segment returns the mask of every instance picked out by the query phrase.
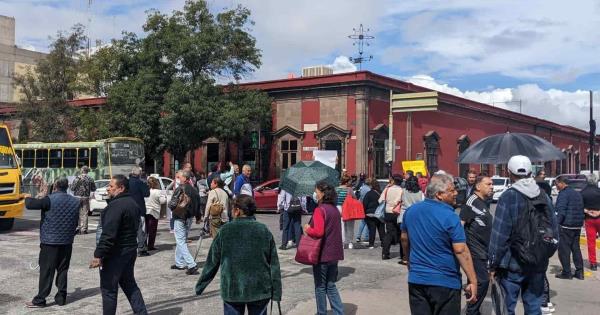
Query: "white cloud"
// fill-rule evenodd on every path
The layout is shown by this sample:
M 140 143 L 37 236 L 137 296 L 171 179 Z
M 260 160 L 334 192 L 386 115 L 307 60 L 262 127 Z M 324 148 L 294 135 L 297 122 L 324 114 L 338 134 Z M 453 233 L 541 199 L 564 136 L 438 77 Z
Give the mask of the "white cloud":
M 333 64 L 328 65 L 333 69 L 334 73 L 340 73 L 353 72 L 357 70 L 357 68 L 355 64 L 349 60 L 349 58 L 345 56 L 339 56 L 334 60 Z
M 522 108 L 522 113 L 528 115 L 562 124 L 579 128 L 585 130 L 589 130 L 588 120 L 589 118 L 589 92 L 581 90 L 573 91 L 574 92 L 555 89 L 549 89 L 545 90 L 541 88 L 536 84 L 528 84 L 520 85 L 515 88 L 498 88 L 487 91 L 463 91 L 447 84 L 436 80 L 430 76 L 426 75 L 416 75 L 402 79 L 414 84 L 449 94 L 492 105 L 517 112 Z

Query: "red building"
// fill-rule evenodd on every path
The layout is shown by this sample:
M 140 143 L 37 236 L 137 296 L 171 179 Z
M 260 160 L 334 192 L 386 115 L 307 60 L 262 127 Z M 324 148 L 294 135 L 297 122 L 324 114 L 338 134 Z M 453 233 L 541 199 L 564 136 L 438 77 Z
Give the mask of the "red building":
M 312 160 L 312 151 L 317 149 L 338 150 L 339 168 L 352 173 L 364 172 L 379 177 L 386 177 L 388 173 L 386 162 L 386 147 L 389 142 L 390 110 L 390 92 L 397 93 L 427 92 L 431 90 L 409 83 L 365 71 L 351 73 L 248 83 L 243 85 L 247 88 L 264 90 L 273 98 L 273 119 L 268 166 L 268 178 L 278 177 L 282 170 L 300 160 Z M 472 143 L 486 136 L 506 132 L 521 132 L 539 135 L 565 151 L 567 160 L 547 162 L 543 165 L 549 174 L 572 173 L 586 168 L 588 157 L 588 135 L 586 131 L 521 114 L 447 94 L 438 92 L 436 110 L 392 113 L 392 130 L 394 159 L 392 166 L 393 173 L 402 171 L 401 160 L 425 160 L 429 170 L 443 169 L 453 174 L 462 174 L 468 167 L 474 167 L 490 174 L 503 174 L 503 165 L 459 165 L 456 161 L 458 155 Z

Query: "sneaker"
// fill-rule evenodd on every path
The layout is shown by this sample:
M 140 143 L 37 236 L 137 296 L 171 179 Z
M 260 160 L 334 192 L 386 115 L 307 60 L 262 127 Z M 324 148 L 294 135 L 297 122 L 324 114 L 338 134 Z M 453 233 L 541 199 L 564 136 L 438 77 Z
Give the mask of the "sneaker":
M 392 258 L 388 255 L 382 255 L 382 260 L 388 260 Z
M 368 249 L 373 249 L 376 247 L 373 246 L 369 246 Z
M 348 249 L 353 249 L 354 245 L 353 247 L 353 243 L 349 243 L 348 245 Z
M 187 275 L 195 275 L 199 274 L 198 270 L 198 266 L 194 266 L 196 267 L 189 268 L 186 272 Z
M 42 308 L 46 307 L 46 306 L 45 302 L 44 304 L 36 304 L 32 302 L 26 302 L 25 305 L 28 308 Z
M 584 275 L 582 271 L 576 271 L 573 277 L 579 280 L 584 280 Z
M 548 302 L 547 305 L 547 307 L 551 309 L 552 312 L 556 311 L 555 310 L 554 304 L 550 302 Z
M 281 250 L 287 250 L 287 246 L 282 244 L 279 248 Z
M 595 271 L 597 271 L 597 264 L 591 264 L 590 266 L 590 270 Z
M 170 269 L 177 270 L 185 270 L 188 268 L 186 267 L 180 267 L 176 265 L 172 265 L 170 268 Z
M 360 243 L 361 241 L 361 239 L 360 238 L 356 238 L 356 243 Z
M 289 240 L 291 241 L 288 241 L 287 246 L 288 248 L 293 246 L 293 241 Z
M 541 309 L 542 314 L 551 314 L 555 311 L 554 310 L 548 307 L 546 307 L 542 306 Z

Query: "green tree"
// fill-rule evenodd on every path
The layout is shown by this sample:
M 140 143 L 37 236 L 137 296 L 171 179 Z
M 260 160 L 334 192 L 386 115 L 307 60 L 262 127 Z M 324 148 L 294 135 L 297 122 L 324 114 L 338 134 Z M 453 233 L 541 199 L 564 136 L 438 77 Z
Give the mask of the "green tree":
M 80 52 L 84 47 L 86 39 L 83 26 L 78 24 L 71 29 L 70 33 L 58 32 L 56 38 L 51 42 L 49 54 L 38 62 L 35 69 L 29 68 L 24 75 L 15 75 L 14 80 L 16 86 L 24 96 L 18 107 L 21 118 L 31 123 L 31 139 L 38 141 L 65 141 L 67 137 L 67 131 L 73 127 L 72 114 L 72 109 L 67 102 L 77 94 L 86 91 L 87 87 L 79 79 L 83 62 Z

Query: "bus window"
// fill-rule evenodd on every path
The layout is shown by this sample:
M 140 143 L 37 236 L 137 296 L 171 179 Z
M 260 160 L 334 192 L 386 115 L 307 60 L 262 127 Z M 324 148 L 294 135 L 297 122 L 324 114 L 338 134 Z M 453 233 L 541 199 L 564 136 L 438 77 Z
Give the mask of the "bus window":
M 48 166 L 48 150 L 46 149 L 39 149 L 37 150 L 36 151 L 36 168 L 47 168 Z
M 25 168 L 33 168 L 35 164 L 35 150 L 30 150 L 23 150 L 23 156 L 22 161 L 24 169 Z
M 85 148 L 80 148 L 78 151 L 78 158 L 77 167 L 79 168 L 83 166 L 89 166 L 89 157 L 90 157 L 89 153 L 89 149 Z
M 63 156 L 63 167 L 66 168 L 76 168 L 77 166 L 77 153 L 76 149 L 64 149 Z
M 15 150 L 16 155 L 21 159 L 23 158 L 23 157 L 22 153 L 23 154 L 22 150 Z
M 61 168 L 62 166 L 62 149 L 51 149 L 50 152 L 50 162 L 49 167 L 52 168 Z
M 91 151 L 91 160 L 90 167 L 93 168 L 97 168 L 98 162 L 98 149 L 96 148 L 92 148 Z

